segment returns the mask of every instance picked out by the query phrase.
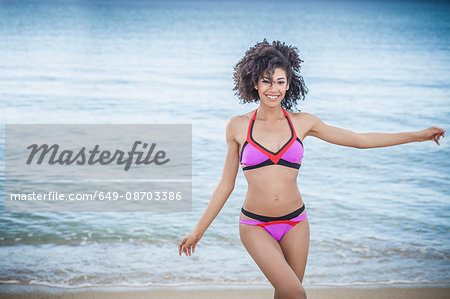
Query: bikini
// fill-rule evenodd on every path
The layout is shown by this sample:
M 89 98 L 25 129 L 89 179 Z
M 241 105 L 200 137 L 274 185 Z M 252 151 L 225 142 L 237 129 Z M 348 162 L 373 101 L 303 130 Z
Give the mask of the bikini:
M 288 122 L 291 132 L 291 138 L 283 145 L 279 151 L 275 153 L 267 149 L 253 139 L 252 132 L 256 117 L 257 108 L 250 121 L 246 140 L 242 147 L 239 157 L 240 163 L 243 167 L 243 171 L 245 171 L 271 165 L 281 165 L 292 168 L 299 169 L 301 165 L 301 161 L 303 157 L 304 150 L 302 142 L 297 136 L 290 118 L 286 111 L 282 108 L 284 114 Z M 241 212 L 248 217 L 255 220 L 239 219 L 240 223 L 259 226 L 265 229 L 275 240 L 280 241 L 285 234 L 297 224 L 307 218 L 306 212 L 300 215 L 305 209 L 304 205 L 295 211 L 286 215 L 278 217 L 271 217 L 255 214 L 247 211 L 242 207 Z

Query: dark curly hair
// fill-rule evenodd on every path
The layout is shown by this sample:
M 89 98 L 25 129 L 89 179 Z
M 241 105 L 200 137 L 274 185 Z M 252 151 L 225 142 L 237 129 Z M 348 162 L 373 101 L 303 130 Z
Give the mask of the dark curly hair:
M 247 51 L 242 59 L 238 62 L 234 68 L 234 72 L 233 76 L 235 84 L 235 95 L 241 99 L 241 104 L 252 102 L 259 102 L 259 97 L 258 92 L 254 87 L 266 71 L 271 77 L 274 72 L 275 68 L 281 68 L 285 70 L 289 84 L 289 87 L 281 104 L 284 109 L 290 110 L 297 109 L 296 107 L 298 100 L 304 100 L 308 90 L 300 73 L 300 64 L 304 61 L 299 58 L 297 47 L 287 46 L 284 42 L 274 41 L 270 45 L 265 38 L 263 41 L 256 44 Z

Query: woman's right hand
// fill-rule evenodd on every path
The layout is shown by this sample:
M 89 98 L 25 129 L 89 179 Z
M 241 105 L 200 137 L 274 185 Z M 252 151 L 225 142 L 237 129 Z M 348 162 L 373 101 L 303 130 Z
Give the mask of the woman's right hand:
M 179 249 L 179 253 L 180 257 L 183 252 L 184 252 L 186 256 L 191 256 L 191 252 L 192 250 L 192 255 L 195 251 L 195 248 L 197 243 L 198 243 L 201 238 L 203 234 L 197 233 L 193 231 L 192 232 L 185 236 L 179 244 L 178 251 Z

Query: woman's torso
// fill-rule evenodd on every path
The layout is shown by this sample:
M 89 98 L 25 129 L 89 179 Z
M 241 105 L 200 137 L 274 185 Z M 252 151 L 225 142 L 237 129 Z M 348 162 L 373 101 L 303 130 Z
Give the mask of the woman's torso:
M 257 214 L 274 217 L 287 214 L 299 208 L 303 203 L 301 195 L 297 185 L 298 169 L 276 164 L 243 171 L 248 184 L 248 188 L 245 200 L 243 205 L 244 209 Z M 299 144 L 303 147 L 303 139 L 307 132 L 308 125 L 305 117 L 302 117 L 301 113 L 294 114 L 287 111 L 288 117 L 284 117 L 270 123 L 264 120 L 256 118 L 249 132 L 249 126 L 253 116 L 255 116 L 255 110 L 250 112 L 242 115 L 238 133 L 236 137 L 239 144 L 239 153 L 242 153 L 242 147 L 246 144 L 248 133 L 251 132 L 252 138 L 266 149 L 274 153 L 279 152 L 293 136 L 292 133 L 296 134 Z M 241 218 L 246 219 L 247 217 L 241 214 Z M 292 124 L 293 133 L 290 127 L 289 122 Z

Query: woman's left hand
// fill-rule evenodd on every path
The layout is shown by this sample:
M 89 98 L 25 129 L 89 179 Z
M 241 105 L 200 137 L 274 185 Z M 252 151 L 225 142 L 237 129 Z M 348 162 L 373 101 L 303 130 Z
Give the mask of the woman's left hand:
M 441 136 L 445 138 L 444 133 L 447 131 L 437 127 L 430 127 L 430 128 L 420 131 L 417 132 L 417 137 L 419 142 L 430 140 L 434 140 L 439 146 L 439 139 Z

